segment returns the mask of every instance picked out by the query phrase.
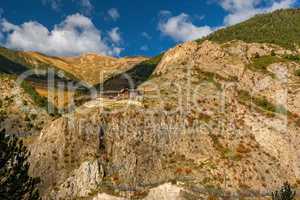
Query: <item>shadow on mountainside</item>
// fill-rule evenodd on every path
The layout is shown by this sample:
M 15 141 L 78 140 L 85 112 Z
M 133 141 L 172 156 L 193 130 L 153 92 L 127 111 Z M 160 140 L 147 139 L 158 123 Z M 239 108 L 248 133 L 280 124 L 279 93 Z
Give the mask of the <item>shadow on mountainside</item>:
M 32 69 L 33 68 L 29 68 L 26 66 L 17 62 L 13 61 L 6 57 L 2 55 L 0 55 L 0 73 L 4 74 L 8 74 L 14 76 L 18 76 Z M 25 77 L 26 80 L 30 82 L 34 85 L 36 84 L 45 87 L 47 87 L 48 81 L 48 71 L 45 72 L 47 73 L 39 74 L 36 73 L 34 74 L 29 75 L 31 76 Z M 56 79 L 54 79 L 56 83 L 64 83 L 71 82 L 75 83 L 76 81 L 77 80 L 72 80 L 61 77 L 55 72 L 54 77 Z
M 156 67 L 160 61 L 163 55 L 164 54 L 161 54 L 148 60 L 142 62 L 134 66 L 134 67 L 127 71 L 116 75 L 110 78 L 103 83 L 95 86 L 97 89 L 101 89 L 105 92 L 106 91 L 119 91 L 123 89 L 136 89 L 136 88 L 150 77 L 156 68 Z

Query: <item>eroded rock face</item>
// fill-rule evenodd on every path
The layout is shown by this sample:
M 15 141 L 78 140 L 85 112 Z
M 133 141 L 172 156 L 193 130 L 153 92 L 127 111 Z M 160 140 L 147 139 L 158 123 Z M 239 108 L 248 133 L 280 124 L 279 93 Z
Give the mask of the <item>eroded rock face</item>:
M 72 174 L 73 170 L 78 169 L 84 161 L 94 160 L 99 154 L 99 140 L 98 135 L 102 120 L 98 109 L 94 110 L 84 110 L 87 112 L 75 113 L 67 115 L 58 119 L 48 126 L 43 129 L 39 137 L 35 139 L 34 143 L 30 147 L 31 155 L 30 159 L 31 163 L 31 173 L 35 176 L 43 177 L 43 181 L 41 188 L 42 193 L 47 192 L 47 193 L 54 188 L 64 183 L 68 177 Z
M 70 177 L 66 179 L 66 181 L 59 186 L 58 191 L 57 190 L 53 190 L 50 195 L 50 199 L 71 199 L 89 197 L 94 191 L 98 189 L 98 186 L 102 181 L 104 174 L 104 172 L 101 165 L 99 164 L 97 160 L 93 161 L 89 161 L 83 162 L 79 168 L 74 170 L 70 176 Z
M 165 200 L 169 199 L 176 200 L 183 200 L 183 198 L 181 196 L 181 192 L 183 189 L 177 186 L 173 185 L 169 183 L 165 184 L 164 184 L 156 188 L 151 189 L 148 195 L 144 200 L 155 200 L 160 199 Z
M 286 104 L 287 114 L 276 108 L 285 101 L 295 101 L 297 89 L 289 84 L 300 81 L 299 77 L 294 74 L 294 70 L 299 68 L 299 64 L 288 60 L 281 60 L 281 56 L 290 52 L 276 46 L 264 44 L 249 44 L 237 41 L 220 45 L 207 41 L 201 44 L 190 42 L 177 46 L 166 53 L 154 73 L 153 77 L 139 87 L 145 93 L 138 103 L 132 104 L 133 100 L 107 100 L 95 101 L 85 104 L 74 112 L 57 120 L 43 130 L 40 136 L 32 147 L 32 173 L 45 179 L 42 188 L 46 198 L 52 193 L 55 199 L 59 197 L 74 199 L 81 197 L 95 199 L 129 199 L 133 197 L 143 199 L 196 199 L 212 193 L 215 195 L 226 194 L 237 196 L 241 194 L 258 193 L 266 194 L 282 185 L 287 180 L 296 186 L 300 179 L 300 166 L 299 115 L 295 105 Z M 270 63 L 261 70 L 249 67 L 257 57 L 271 56 L 276 51 L 276 62 Z M 157 84 L 161 97 L 153 96 Z M 285 98 L 276 94 L 288 94 Z

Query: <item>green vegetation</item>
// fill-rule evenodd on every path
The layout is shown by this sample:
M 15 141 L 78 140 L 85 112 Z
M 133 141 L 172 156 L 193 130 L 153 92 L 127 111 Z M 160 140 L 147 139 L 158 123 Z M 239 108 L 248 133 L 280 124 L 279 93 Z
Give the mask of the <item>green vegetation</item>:
M 41 97 L 32 86 L 28 82 L 24 81 L 21 84 L 21 86 L 27 94 L 29 94 L 31 98 L 37 106 L 38 106 L 45 109 L 49 114 L 56 115 L 58 114 L 57 108 L 52 104 L 49 102 L 48 101 L 46 97 Z M 52 108 L 52 110 L 50 109 L 48 108 Z
M 251 70 L 254 71 L 262 72 L 263 73 L 268 74 L 273 77 L 274 77 L 274 74 L 268 71 L 267 68 L 270 65 L 276 63 L 282 62 L 286 62 L 286 59 L 281 58 L 276 56 L 262 56 L 260 57 L 256 57 L 252 59 L 252 63 L 248 64 L 246 67 Z
M 36 200 L 40 199 L 39 194 L 37 187 L 40 181 L 39 178 L 33 178 L 28 175 L 29 165 L 28 161 L 29 153 L 26 148 L 23 144 L 23 142 L 18 140 L 15 136 L 10 136 L 5 134 L 5 130 L 0 133 L 0 199 L 10 199 L 15 200 L 19 199 L 26 200 Z
M 300 46 L 300 39 L 299 35 L 300 29 L 300 9 L 288 9 L 284 10 L 279 10 L 272 13 L 258 15 L 246 21 L 236 25 L 226 28 L 217 31 L 202 39 L 198 40 L 199 43 L 205 40 L 209 40 L 221 43 L 228 42 L 234 40 L 241 40 L 246 42 L 269 43 L 275 44 L 289 49 L 294 49 Z
M 242 158 L 242 156 L 238 153 L 235 151 L 228 148 L 227 148 L 221 153 L 223 153 L 222 157 L 233 161 L 240 161 Z
M 281 57 L 274 55 L 266 55 L 268 56 L 264 56 L 258 57 L 260 56 L 254 57 L 251 61 L 253 62 L 245 66 L 249 69 L 253 71 L 256 71 L 271 75 L 273 78 L 274 74 L 268 71 L 267 68 L 270 65 L 276 63 L 288 62 L 290 61 L 300 63 L 300 56 L 296 55 L 285 55 Z M 300 69 L 297 69 L 294 73 L 296 76 L 300 76 Z
M 224 80 L 224 78 L 219 75 L 215 73 L 206 71 L 201 71 L 203 70 L 198 69 L 198 72 L 201 76 L 203 81 L 207 81 L 208 82 L 213 83 L 218 90 L 221 90 L 222 85 L 221 87 L 221 85 L 216 79 Z
M 294 200 L 295 198 L 296 192 L 292 190 L 290 184 L 287 182 L 286 182 L 279 191 L 272 192 L 272 200 Z
M 151 76 L 161 59 L 163 55 L 163 53 L 155 57 L 151 58 L 136 65 L 131 69 L 123 73 L 115 75 L 104 82 L 103 85 L 104 90 L 111 90 L 118 91 L 125 88 L 137 87 L 142 83 L 148 79 L 154 77 L 152 76 Z M 97 86 L 96 84 L 96 88 L 100 88 L 102 84 L 98 84 Z M 129 80 L 133 82 L 134 86 L 130 84 Z
M 297 76 L 300 76 L 300 69 L 297 69 L 295 72 L 296 77 Z
M 148 79 L 151 75 L 154 70 L 161 60 L 164 53 L 160 54 L 159 55 L 149 59 L 149 60 L 144 61 L 137 65 L 131 70 L 130 69 L 128 73 L 134 80 L 143 82 L 144 81 Z
M 284 58 L 290 61 L 300 62 L 300 56 L 298 55 L 285 55 Z
M 264 97 L 258 97 L 250 95 L 249 91 L 241 90 L 239 91 L 239 98 L 240 102 L 245 103 L 253 103 L 260 108 L 265 111 L 273 113 L 284 114 L 290 114 L 290 112 L 285 109 L 282 105 L 275 105 L 271 103 Z

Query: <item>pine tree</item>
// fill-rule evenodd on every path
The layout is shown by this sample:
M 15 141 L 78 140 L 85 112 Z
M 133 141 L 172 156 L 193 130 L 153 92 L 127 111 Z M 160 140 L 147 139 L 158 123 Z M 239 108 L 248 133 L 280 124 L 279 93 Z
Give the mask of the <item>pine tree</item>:
M 21 140 L 14 136 L 5 135 L 3 130 L 0 134 L 0 200 L 40 200 L 39 193 L 37 187 L 40 181 L 38 178 L 33 178 L 28 175 L 29 165 L 27 160 L 30 154 L 29 153 Z
M 287 182 L 285 183 L 284 183 L 283 187 L 278 191 L 273 192 L 272 195 L 272 200 L 294 200 L 295 198 L 296 192 L 292 191 L 292 190 L 288 182 Z

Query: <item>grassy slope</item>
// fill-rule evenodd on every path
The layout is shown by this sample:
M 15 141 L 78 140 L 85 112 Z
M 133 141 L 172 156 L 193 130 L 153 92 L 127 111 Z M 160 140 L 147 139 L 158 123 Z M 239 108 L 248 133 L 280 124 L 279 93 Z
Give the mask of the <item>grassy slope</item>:
M 48 101 L 46 97 L 44 97 L 40 96 L 37 92 L 32 86 L 31 84 L 26 81 L 23 81 L 21 84 L 21 86 L 23 89 L 31 98 L 36 105 L 44 109 L 50 114 L 54 116 L 58 115 L 58 111 L 56 107 L 51 103 Z M 53 110 L 48 109 L 51 107 Z
M 20 84 L 20 86 L 24 91 L 25 93 L 29 95 L 29 96 L 35 104 L 36 105 L 41 108 L 45 109 L 48 113 L 49 114 L 53 116 L 57 116 L 59 115 L 58 110 L 55 105 L 51 104 L 46 97 L 40 96 L 35 89 L 30 83 L 25 80 Z M 16 81 L 17 77 L 15 74 L 12 74 L 0 73 L 0 80 L 8 78 L 9 79 Z M 49 110 L 49 104 L 53 109 L 54 110 Z
M 202 39 L 197 41 L 201 42 L 205 40 L 209 40 L 217 42 L 222 43 L 234 40 L 241 40 L 246 42 L 269 43 L 275 44 L 289 49 L 293 49 L 296 47 L 300 47 L 300 25 L 300 9 L 288 9 L 284 10 L 279 10 L 272 13 L 258 15 L 246 21 L 236 25 L 223 29 L 217 31 Z
M 52 65 L 48 63 L 44 63 L 35 59 L 26 56 L 20 52 L 12 50 L 2 47 L 0 47 L 0 68 L 1 72 L 7 73 L 7 68 L 9 68 L 11 74 L 19 74 L 29 69 L 35 68 L 40 69 L 53 69 L 55 72 L 62 71 L 62 70 L 53 65 Z M 65 77 L 68 81 L 68 79 L 73 80 L 78 80 L 75 76 L 65 71 L 64 70 Z M 30 62 L 28 61 L 32 59 L 33 60 L 35 64 L 34 65 Z

